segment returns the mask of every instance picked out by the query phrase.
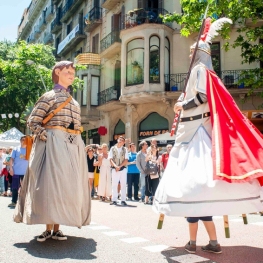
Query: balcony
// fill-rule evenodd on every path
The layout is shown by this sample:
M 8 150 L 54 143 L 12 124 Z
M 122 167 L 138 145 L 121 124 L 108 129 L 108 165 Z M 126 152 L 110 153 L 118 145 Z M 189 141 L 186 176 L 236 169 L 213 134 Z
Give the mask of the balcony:
M 58 46 L 58 48 L 57 53 L 61 56 L 63 56 L 67 54 L 70 50 L 76 46 L 82 41 L 86 38 L 86 36 L 83 32 L 83 29 L 82 24 L 78 24 L 66 37 Z
M 121 52 L 121 45 L 120 32 L 118 31 L 113 31 L 100 41 L 100 49 L 101 55 L 100 53 L 101 58 L 105 58 L 108 59 L 111 57 L 115 56 L 116 54 Z
M 47 25 L 46 21 L 44 16 L 42 16 L 39 23 L 39 29 L 43 31 L 46 27 Z
M 118 109 L 123 107 L 120 102 L 119 100 L 120 96 L 120 87 L 118 86 L 113 86 L 109 88 L 98 93 L 98 102 L 99 106 L 97 108 L 98 110 L 103 111 L 110 111 Z
M 234 93 L 239 92 L 237 89 L 243 89 L 241 88 L 249 89 L 252 87 L 245 87 L 243 81 L 242 83 L 242 79 L 246 78 L 246 72 L 250 70 L 225 70 L 223 71 L 217 72 L 217 74 L 222 81 L 226 88 L 232 90 L 229 92 Z M 180 92 L 184 89 L 185 81 L 187 77 L 187 73 L 179 73 L 177 74 L 166 74 L 164 75 L 165 83 L 165 90 L 166 92 L 173 91 L 180 91 Z M 235 92 L 234 89 L 235 89 L 237 90 Z
M 55 34 L 62 29 L 62 25 L 60 21 L 60 18 L 58 17 L 56 17 L 51 24 L 51 31 L 54 35 Z
M 30 35 L 28 41 L 28 43 L 34 43 L 36 41 L 35 34 L 34 33 Z
M 36 27 L 35 31 L 34 32 L 35 37 L 36 39 L 39 38 L 40 34 L 41 36 L 41 31 L 39 27 L 40 26 Z
M 113 9 L 120 1 L 118 0 L 104 0 L 102 4 L 102 7 L 109 10 Z
M 162 8 L 148 8 L 146 9 L 137 9 L 130 11 L 129 12 L 125 17 L 125 24 L 121 26 L 123 29 L 127 29 L 142 25 L 143 24 L 148 23 L 159 24 L 163 24 L 167 26 L 172 28 L 172 22 L 166 22 L 165 24 L 159 16 L 160 14 L 163 15 L 169 14 L 170 13 L 166 10 Z
M 45 5 L 46 1 L 40 0 L 36 0 L 38 1 L 31 1 L 31 4 L 29 9 L 28 20 L 30 21 L 34 21 L 41 12 L 43 9 Z
M 52 1 L 54 5 L 58 4 L 61 0 L 52 0 Z
M 86 32 L 90 32 L 92 31 L 98 26 L 102 24 L 102 8 L 98 7 L 94 7 L 88 14 L 84 16 L 84 21 L 85 25 L 86 25 L 84 29 Z
M 61 22 L 65 22 L 71 17 L 72 17 L 79 7 L 83 2 L 82 0 L 67 0 L 65 4 L 62 9 L 62 11 Z
M 91 53 L 83 53 L 79 54 L 75 59 L 75 63 L 77 64 L 86 65 L 99 65 L 101 64 L 101 60 L 99 54 Z
M 52 44 L 54 40 L 52 34 L 53 33 L 49 33 L 45 35 L 43 40 L 44 44 Z
M 54 15 L 54 12 L 53 5 L 50 5 L 47 9 L 45 14 L 45 18 L 47 22 L 49 22 L 53 19 Z

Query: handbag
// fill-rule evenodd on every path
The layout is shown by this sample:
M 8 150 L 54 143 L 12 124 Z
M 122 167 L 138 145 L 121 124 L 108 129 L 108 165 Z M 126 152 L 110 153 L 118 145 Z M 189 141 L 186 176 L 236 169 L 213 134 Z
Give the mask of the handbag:
M 145 173 L 149 175 L 154 175 L 158 173 L 158 168 L 157 163 L 151 161 L 147 161 L 145 169 Z
M 3 176 L 7 176 L 8 175 L 8 171 L 6 167 L 2 169 L 0 176 L 2 177 Z
M 43 120 L 42 125 L 42 126 L 44 125 L 56 114 L 71 101 L 72 97 L 73 96 L 69 96 L 66 101 L 62 103 L 54 110 Z M 31 151 L 32 150 L 32 146 L 34 142 L 36 136 L 34 135 L 26 135 L 25 140 L 26 148 L 26 152 L 25 159 L 28 160 L 29 160 Z
M 99 171 L 98 166 L 96 166 L 94 172 L 94 187 L 97 187 L 99 184 Z

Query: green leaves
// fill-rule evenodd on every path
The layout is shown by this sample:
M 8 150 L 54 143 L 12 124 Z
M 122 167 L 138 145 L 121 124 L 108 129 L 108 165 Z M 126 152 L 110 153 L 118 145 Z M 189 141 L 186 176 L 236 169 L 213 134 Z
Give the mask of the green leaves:
M 175 22 L 179 25 L 181 25 L 181 35 L 187 37 L 192 33 L 197 32 L 200 30 L 202 20 L 208 1 L 209 5 L 208 16 L 212 17 L 213 21 L 221 17 L 227 17 L 233 20 L 233 25 L 225 25 L 220 32 L 221 37 L 226 40 L 230 39 L 230 33 L 233 32 L 232 36 L 236 37 L 232 45 L 226 41 L 223 48 L 227 51 L 232 48 L 240 48 L 241 50 L 242 63 L 247 63 L 249 64 L 257 62 L 259 65 L 259 62 L 263 63 L 263 7 L 262 0 L 189 0 L 181 0 L 182 10 L 176 10 L 173 14 L 164 16 L 163 19 L 166 22 Z M 260 69 L 256 69 L 255 71 L 252 70 L 249 76 L 251 76 L 249 83 L 253 91 L 257 88 L 263 87 L 263 73 L 259 74 Z M 236 31 L 239 34 L 235 34 Z
M 43 84 L 43 81 L 49 91 L 53 88 L 53 83 L 51 77 L 51 72 L 55 62 L 55 58 L 53 54 L 53 48 L 47 45 L 39 44 L 27 44 L 24 40 L 17 43 L 13 43 L 6 41 L 0 42 L 0 114 L 19 113 L 19 118 L 1 119 L 0 131 L 4 131 L 10 128 L 15 127 L 21 130 L 26 127 L 26 119 L 30 112 L 28 111 L 42 94 L 46 92 Z M 79 88 L 81 81 L 76 77 L 74 84 L 74 88 Z M 41 75 L 43 79 L 42 83 Z

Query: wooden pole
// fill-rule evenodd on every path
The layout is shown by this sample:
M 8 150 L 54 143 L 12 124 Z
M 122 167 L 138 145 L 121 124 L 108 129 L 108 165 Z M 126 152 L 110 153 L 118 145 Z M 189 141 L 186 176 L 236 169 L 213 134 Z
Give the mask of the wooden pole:
M 159 219 L 157 229 L 162 229 L 163 222 L 164 218 L 164 214 L 161 213 L 159 217 Z
M 206 18 L 209 6 L 209 3 L 206 8 L 204 16 L 200 30 L 198 36 L 196 44 L 192 57 L 191 61 L 187 75 L 186 80 L 184 84 L 184 88 L 183 90 L 184 96 L 186 95 L 185 93 L 187 85 L 190 75 L 195 58 L 197 52 L 199 40 L 200 40 L 204 29 L 205 23 Z M 172 127 L 171 132 L 171 136 L 172 136 L 177 133 L 178 125 L 179 124 L 178 119 L 179 121 L 181 114 L 181 110 L 178 115 L 178 113 L 176 113 Z M 162 229 L 163 222 L 164 218 L 164 214 L 160 214 L 158 224 L 157 229 Z
M 246 214 L 242 214 L 242 216 L 244 224 L 248 224 L 248 222 Z
M 228 216 L 226 215 L 223 216 L 224 221 L 225 235 L 226 238 L 230 238 L 230 232 L 229 225 Z

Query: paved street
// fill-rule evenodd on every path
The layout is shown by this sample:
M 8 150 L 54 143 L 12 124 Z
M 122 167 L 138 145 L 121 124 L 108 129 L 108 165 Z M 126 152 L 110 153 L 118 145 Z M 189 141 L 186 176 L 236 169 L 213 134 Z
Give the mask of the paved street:
M 202 224 L 200 224 L 197 243 L 198 247 L 195 255 L 188 254 L 183 248 L 188 240 L 188 225 L 184 218 L 176 218 L 166 217 L 162 230 L 157 230 L 158 215 L 153 212 L 151 207 L 137 202 L 128 202 L 128 207 L 115 206 L 96 200 L 92 200 L 92 224 L 81 229 L 62 226 L 62 230 L 68 237 L 68 241 L 57 241 L 50 239 L 42 243 L 36 242 L 36 237 L 44 230 L 44 226 L 40 225 L 29 226 L 12 222 L 13 209 L 6 208 L 11 198 L 1 197 L 0 202 L 1 241 L 0 252 L 0 263 L 27 262 L 86 262 L 113 263 L 144 262 L 194 263 L 200 262 L 207 263 L 263 263 L 263 217 L 258 215 L 248 215 L 249 225 L 244 225 L 241 216 L 230 216 L 230 225 L 231 239 L 225 239 L 222 217 L 215 217 L 214 221 L 217 227 L 218 237 L 223 253 L 219 255 L 202 252 L 199 246 L 207 244 L 208 240 L 207 235 Z

